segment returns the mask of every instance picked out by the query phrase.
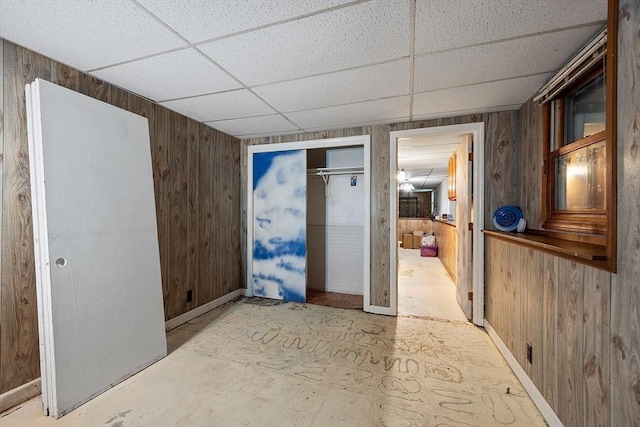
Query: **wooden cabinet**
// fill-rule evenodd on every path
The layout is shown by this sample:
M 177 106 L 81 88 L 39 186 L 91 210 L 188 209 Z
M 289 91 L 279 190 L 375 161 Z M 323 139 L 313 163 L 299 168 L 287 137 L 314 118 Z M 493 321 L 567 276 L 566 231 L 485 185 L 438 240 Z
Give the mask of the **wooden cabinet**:
M 455 152 L 449 160 L 448 167 L 448 199 L 454 201 L 456 200 L 456 165 L 457 157 Z

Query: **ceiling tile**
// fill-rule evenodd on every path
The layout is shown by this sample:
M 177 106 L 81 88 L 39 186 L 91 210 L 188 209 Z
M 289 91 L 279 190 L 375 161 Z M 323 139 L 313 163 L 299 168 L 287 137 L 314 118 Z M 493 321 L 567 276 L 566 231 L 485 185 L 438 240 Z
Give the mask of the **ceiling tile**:
M 217 63 L 237 77 L 247 86 L 272 83 L 406 57 L 409 52 L 409 2 L 405 0 L 372 0 L 363 3 L 314 16 L 204 44 L 199 47 Z
M 289 113 L 285 114 L 290 120 L 299 126 L 307 130 L 319 128 L 327 129 L 344 126 L 358 125 L 375 122 L 388 122 L 399 121 L 409 116 L 409 96 L 402 96 L 393 98 L 323 108 Z
M 185 46 L 184 42 L 133 3 L 127 0 L 94 1 L 78 0 L 54 1 L 20 0 L 1 0 L 0 5 L 0 36 L 23 46 L 67 64 L 85 71 Z
M 546 81 L 549 75 L 540 75 L 486 83 L 436 91 L 419 93 L 414 95 L 414 104 L 413 113 L 415 118 L 437 114 L 443 117 L 447 115 L 458 114 L 464 114 L 468 111 L 486 109 L 496 111 L 512 106 L 517 108 L 531 97 L 536 90 Z
M 407 58 L 398 61 L 367 67 L 333 73 L 253 88 L 255 92 L 276 109 L 280 111 L 295 111 L 377 99 L 409 94 L 409 62 Z
M 101 79 L 122 87 L 153 100 L 159 101 L 224 91 L 240 88 L 239 83 L 195 50 L 190 48 L 99 70 L 92 73 Z
M 244 138 L 264 136 L 294 132 L 300 132 L 301 130 L 279 114 L 273 115 L 216 121 L 207 122 L 207 124 L 217 129 L 234 136 Z
M 137 0 L 148 10 L 191 42 L 195 43 L 287 20 L 344 4 L 348 3 L 352 0 L 281 0 L 277 2 L 265 1 L 209 0 Z
M 540 35 L 477 46 L 415 57 L 414 89 L 418 92 L 489 81 L 555 71 L 568 61 L 570 54 L 576 52 L 596 33 L 602 29 L 599 25 Z
M 416 30 L 415 53 L 418 54 L 443 50 L 482 43 L 529 34 L 539 33 L 559 28 L 606 20 L 607 12 L 607 0 L 544 0 L 446 0 L 440 1 L 418 0 L 416 7 Z
M 161 105 L 199 121 L 211 121 L 272 114 L 276 112 L 247 89 L 238 90 L 170 101 L 160 103 Z

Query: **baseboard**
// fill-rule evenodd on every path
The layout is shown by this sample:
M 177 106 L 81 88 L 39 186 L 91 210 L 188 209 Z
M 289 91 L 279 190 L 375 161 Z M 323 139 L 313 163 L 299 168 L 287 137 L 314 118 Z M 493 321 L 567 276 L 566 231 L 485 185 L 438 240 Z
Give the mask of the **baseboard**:
M 11 408 L 40 394 L 41 390 L 41 384 L 40 377 L 27 383 L 6 392 L 0 395 L 0 413 L 1 413 Z
M 180 315 L 165 322 L 165 330 L 168 331 L 177 327 L 230 301 L 238 297 L 246 295 L 246 289 L 241 288 L 196 308 Z
M 550 427 L 564 427 L 559 418 L 524 370 L 486 319 L 483 325 L 496 346 L 503 356 L 515 374 Z

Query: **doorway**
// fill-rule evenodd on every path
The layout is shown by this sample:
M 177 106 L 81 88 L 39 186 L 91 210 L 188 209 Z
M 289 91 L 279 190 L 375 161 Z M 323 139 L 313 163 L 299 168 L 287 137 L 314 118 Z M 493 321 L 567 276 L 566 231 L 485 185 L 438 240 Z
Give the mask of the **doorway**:
M 364 311 L 370 311 L 370 183 L 370 135 L 352 137 L 306 141 L 268 145 L 248 146 L 247 195 L 247 293 L 252 296 L 264 296 L 281 299 L 305 300 L 310 270 L 318 265 L 338 265 L 340 260 L 333 260 L 322 250 L 325 256 L 321 263 L 309 257 L 318 252 L 318 247 L 310 247 L 308 228 L 326 228 L 338 226 L 349 227 L 358 225 L 360 240 L 352 249 L 361 256 L 361 289 Z M 308 186 L 308 174 L 321 177 L 325 184 L 345 181 L 349 187 L 359 187 L 362 194 L 360 205 L 360 224 L 349 224 L 351 206 L 344 209 L 327 209 L 325 218 L 318 218 L 315 211 L 309 211 L 308 196 L 317 193 L 315 184 L 313 192 Z M 344 153 L 358 151 L 362 162 L 357 171 L 350 167 L 338 165 Z M 280 184 L 290 197 L 279 197 L 276 205 L 264 207 L 270 193 L 284 194 L 269 189 Z M 281 171 L 262 172 L 265 168 L 270 170 L 274 159 L 281 158 L 290 163 L 296 163 L 295 167 L 290 165 Z M 330 157 L 329 163 L 323 167 L 307 163 L 313 156 L 314 151 Z M 261 174 L 273 173 L 273 184 L 263 189 L 255 178 Z M 336 238 L 344 237 L 344 233 L 326 234 L 321 245 L 330 246 Z M 347 197 L 344 187 L 336 186 L 334 192 Z M 289 237 L 285 239 L 278 235 L 269 235 L 269 228 Z M 295 197 L 300 199 L 294 208 L 288 205 Z M 325 271 L 325 277 L 334 277 L 335 271 Z M 293 170 L 300 172 L 295 178 L 290 176 Z M 271 247 L 272 251 L 265 249 L 265 242 Z M 321 224 L 317 222 L 328 220 L 332 223 Z M 288 293 L 291 288 L 298 290 L 294 293 Z M 306 221 L 311 213 L 312 221 Z M 295 162 L 295 155 L 300 158 Z M 260 214 L 269 211 L 268 215 Z M 264 158 L 272 163 L 264 162 Z
M 446 230 L 450 236 L 446 248 L 461 247 L 460 255 L 439 253 L 440 258 L 451 257 L 449 265 L 453 266 L 454 273 L 448 272 L 450 276 L 456 276 L 455 285 L 456 300 L 468 318 L 478 325 L 483 325 L 484 311 L 484 262 L 482 227 L 483 221 L 483 193 L 484 171 L 483 167 L 471 167 L 471 163 L 466 162 L 468 154 L 462 150 L 450 148 L 442 150 L 445 154 L 443 166 L 447 170 L 447 158 L 455 151 L 461 159 L 460 167 L 464 176 L 468 176 L 469 180 L 465 182 L 458 182 L 461 192 L 469 195 L 451 203 L 454 207 L 448 206 L 448 212 L 443 211 L 443 199 L 448 200 L 447 190 L 451 189 L 450 182 L 439 188 L 421 188 L 425 190 L 431 190 L 433 203 L 431 212 L 449 216 L 453 214 L 456 225 L 453 232 Z M 394 178 L 390 187 L 390 210 L 391 214 L 390 241 L 390 259 L 391 307 L 396 315 L 398 311 L 398 293 L 399 255 L 409 255 L 397 242 L 407 240 L 407 235 L 398 236 L 399 196 L 406 196 L 407 190 L 423 180 L 443 180 L 436 174 L 443 173 L 427 165 L 415 180 L 405 176 L 396 184 L 396 178 L 399 174 L 398 147 L 402 142 L 420 138 L 434 141 L 453 135 L 468 135 L 467 145 L 469 151 L 473 151 L 473 162 L 478 165 L 483 165 L 484 123 L 473 123 L 461 125 L 445 126 L 390 132 L 390 175 Z M 415 238 L 410 245 L 419 245 Z M 473 231 L 469 230 L 469 224 L 473 224 Z M 410 169 L 410 162 L 404 162 Z M 456 265 L 460 271 L 455 273 Z M 473 298 L 470 302 L 467 297 Z

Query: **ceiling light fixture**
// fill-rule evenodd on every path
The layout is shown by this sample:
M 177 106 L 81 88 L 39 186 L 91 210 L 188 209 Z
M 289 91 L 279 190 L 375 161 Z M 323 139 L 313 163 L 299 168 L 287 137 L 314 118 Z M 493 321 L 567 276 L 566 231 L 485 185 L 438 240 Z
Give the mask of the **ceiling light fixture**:
M 407 180 L 404 181 L 399 187 L 400 191 L 405 192 L 410 192 L 414 190 L 416 188 Z

